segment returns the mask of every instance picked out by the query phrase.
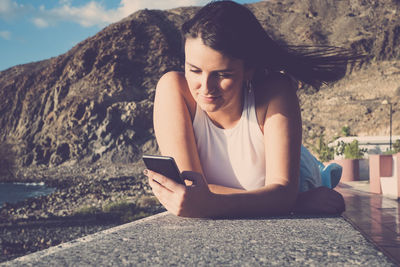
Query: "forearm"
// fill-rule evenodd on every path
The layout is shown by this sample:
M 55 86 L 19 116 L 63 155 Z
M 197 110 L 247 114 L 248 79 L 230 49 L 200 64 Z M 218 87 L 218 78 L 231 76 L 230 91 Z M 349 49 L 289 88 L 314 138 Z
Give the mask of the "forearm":
M 299 193 L 293 209 L 294 212 L 300 214 L 339 214 L 345 210 L 345 203 L 342 195 L 334 190 L 330 189 L 326 187 L 318 187 L 305 192 Z
M 214 193 L 212 204 L 210 207 L 210 213 L 211 217 L 240 217 L 263 216 L 279 215 L 288 214 L 292 209 L 297 196 L 297 191 L 292 188 L 276 184 L 272 184 L 258 190 L 248 191 L 244 191 L 236 193 Z
M 307 203 L 306 204 L 309 194 L 310 196 L 310 191 L 305 191 L 307 192 L 302 192 L 298 193 L 298 195 L 296 200 L 293 206 L 293 212 L 301 214 L 303 213 L 307 213 L 307 209 L 304 207 Z
M 217 194 L 226 194 L 243 193 L 247 191 L 243 189 L 240 189 L 228 187 L 223 186 L 215 184 L 209 184 L 208 186 L 211 192 Z

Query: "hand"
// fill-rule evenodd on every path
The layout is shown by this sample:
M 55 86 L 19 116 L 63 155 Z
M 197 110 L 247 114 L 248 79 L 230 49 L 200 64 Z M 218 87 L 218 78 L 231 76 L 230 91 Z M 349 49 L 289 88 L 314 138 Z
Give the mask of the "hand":
M 187 186 L 180 184 L 169 178 L 153 171 L 148 170 L 144 174 L 148 176 L 150 185 L 154 194 L 165 208 L 172 213 L 178 216 L 189 217 L 208 217 L 212 214 L 210 208 L 214 206 L 210 204 L 213 195 L 210 191 L 206 182 L 200 173 L 189 171 L 182 172 L 182 177 L 187 180 L 191 181 L 191 185 Z
M 334 190 L 322 186 L 299 194 L 296 201 L 294 210 L 296 213 L 309 214 L 338 214 L 342 213 L 345 209 L 345 205 L 344 200 L 341 194 Z

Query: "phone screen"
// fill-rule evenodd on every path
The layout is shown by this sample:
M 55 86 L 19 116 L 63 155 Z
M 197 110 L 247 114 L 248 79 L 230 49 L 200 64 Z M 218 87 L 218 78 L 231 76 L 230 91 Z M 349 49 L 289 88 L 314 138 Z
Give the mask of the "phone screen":
M 142 158 L 147 168 L 151 170 L 161 174 L 176 181 L 177 183 L 184 184 L 184 182 L 182 178 L 181 177 L 180 172 L 178 168 L 174 159 L 175 158 L 165 156 L 151 155 L 144 154 Z

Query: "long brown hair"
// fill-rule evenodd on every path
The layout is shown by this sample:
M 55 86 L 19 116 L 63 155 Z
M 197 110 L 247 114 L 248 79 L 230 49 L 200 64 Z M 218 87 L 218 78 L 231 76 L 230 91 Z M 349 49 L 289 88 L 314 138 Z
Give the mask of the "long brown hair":
M 195 16 L 183 24 L 182 28 L 183 42 L 188 38 L 201 38 L 204 44 L 224 54 L 243 60 L 245 66 L 255 68 L 256 70 L 254 80 L 259 80 L 265 78 L 265 73 L 278 72 L 284 72 L 289 74 L 296 79 L 312 86 L 317 89 L 324 83 L 336 81 L 340 79 L 345 75 L 347 65 L 350 61 L 354 61 L 361 58 L 360 55 L 346 49 L 330 46 L 308 46 L 304 45 L 298 46 L 291 46 L 279 44 L 270 38 L 267 33 L 252 12 L 243 5 L 230 1 L 214 1 L 201 8 L 195 15 Z

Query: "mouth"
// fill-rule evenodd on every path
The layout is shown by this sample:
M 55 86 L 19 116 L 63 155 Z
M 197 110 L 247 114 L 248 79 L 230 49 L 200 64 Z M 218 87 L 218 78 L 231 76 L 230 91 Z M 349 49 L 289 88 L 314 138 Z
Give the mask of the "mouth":
M 199 98 L 204 101 L 207 102 L 212 102 L 219 98 L 221 96 L 207 95 L 199 95 Z

